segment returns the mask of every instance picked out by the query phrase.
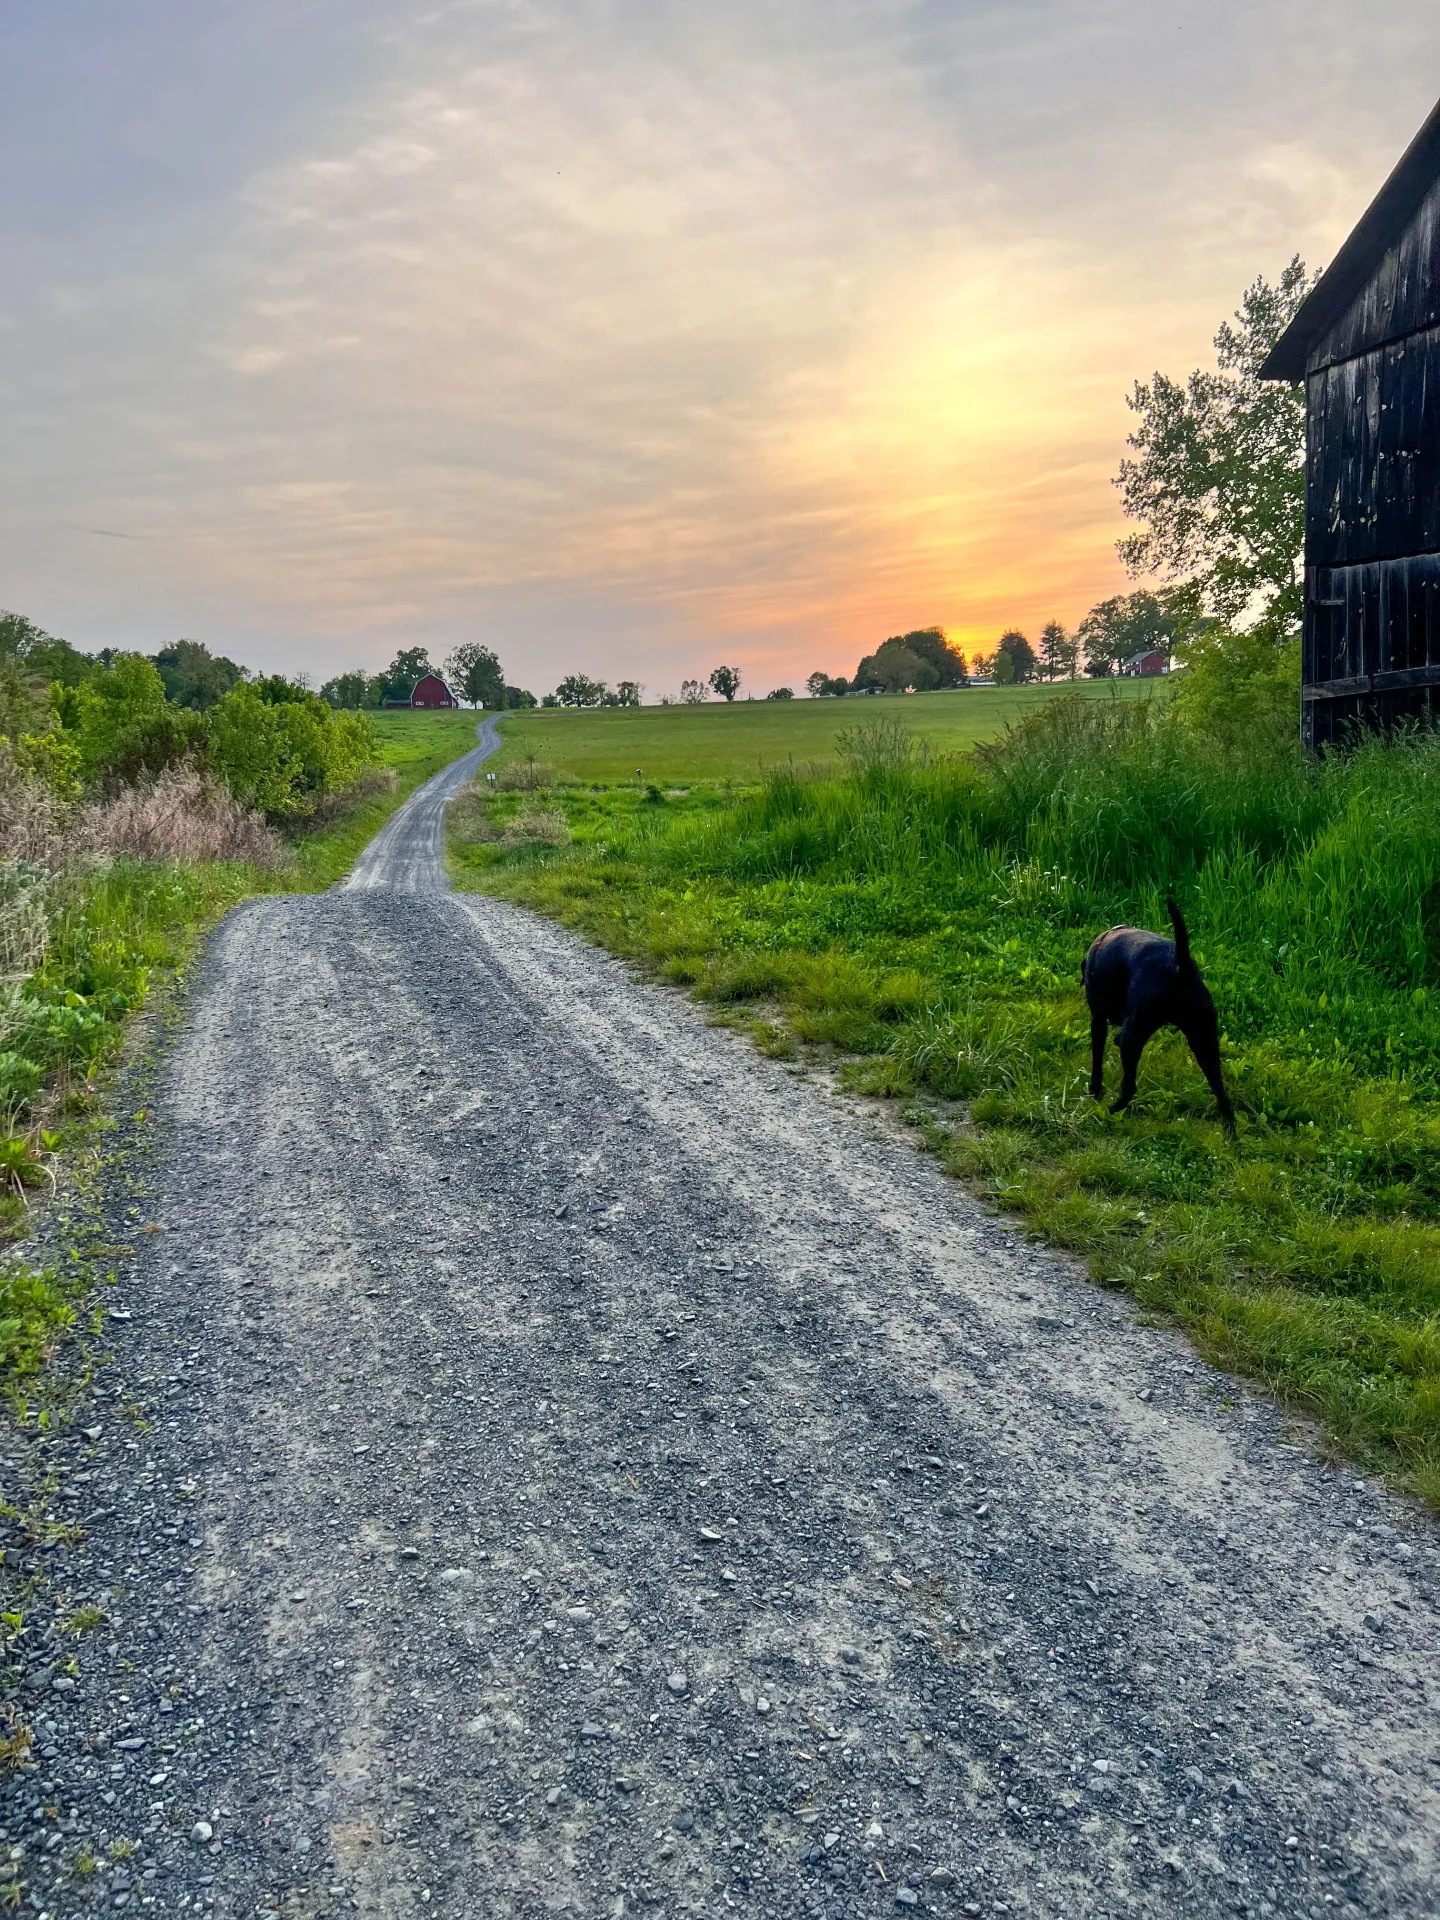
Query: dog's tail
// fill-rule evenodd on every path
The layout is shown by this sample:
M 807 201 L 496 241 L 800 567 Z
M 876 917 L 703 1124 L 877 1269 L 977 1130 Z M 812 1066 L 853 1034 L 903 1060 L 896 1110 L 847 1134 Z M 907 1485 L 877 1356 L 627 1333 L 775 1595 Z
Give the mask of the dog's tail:
M 1174 932 L 1175 953 L 1177 968 L 1183 971 L 1193 971 L 1195 966 L 1191 958 L 1188 929 L 1174 897 L 1167 896 L 1166 905 Z

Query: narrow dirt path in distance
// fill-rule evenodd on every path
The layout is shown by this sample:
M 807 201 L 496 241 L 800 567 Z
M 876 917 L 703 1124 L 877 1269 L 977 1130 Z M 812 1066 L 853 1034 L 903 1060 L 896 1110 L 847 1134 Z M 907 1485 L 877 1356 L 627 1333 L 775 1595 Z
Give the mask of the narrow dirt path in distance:
M 1432 1916 L 1437 1913 L 1435 1533 L 1356 1476 L 1291 1445 L 1276 1413 L 975 1205 L 908 1146 L 549 923 L 442 886 L 438 802 L 459 771 L 400 813 L 344 891 L 246 905 L 215 936 L 162 1082 L 154 1150 L 131 1198 L 127 1261 L 92 1428 L 56 1445 L 88 1536 L 66 1562 L 73 1599 L 104 1605 L 107 1623 L 78 1642 L 79 1678 L 36 1682 L 37 1759 L 3 1816 L 31 1906 L 58 1916 L 114 1907 L 223 1915 L 737 1915 Z

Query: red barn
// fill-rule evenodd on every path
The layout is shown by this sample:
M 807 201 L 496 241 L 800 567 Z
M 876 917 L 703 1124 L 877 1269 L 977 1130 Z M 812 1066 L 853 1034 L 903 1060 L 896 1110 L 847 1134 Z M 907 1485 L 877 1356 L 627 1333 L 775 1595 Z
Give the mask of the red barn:
M 1132 655 L 1123 662 L 1120 670 L 1123 675 L 1129 677 L 1145 677 L 1167 674 L 1170 669 L 1169 658 L 1163 651 L 1147 650 Z
M 408 705 L 413 708 L 434 709 L 458 707 L 459 703 L 441 677 L 433 673 L 427 673 L 414 686 Z

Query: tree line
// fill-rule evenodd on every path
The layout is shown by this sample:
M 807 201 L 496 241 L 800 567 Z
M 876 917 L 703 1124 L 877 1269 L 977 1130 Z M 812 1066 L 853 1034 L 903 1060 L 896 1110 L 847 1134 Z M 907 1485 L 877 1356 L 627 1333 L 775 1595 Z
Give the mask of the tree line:
M 363 715 L 338 713 L 302 682 L 279 675 L 257 675 L 195 641 L 181 640 L 151 656 L 107 648 L 90 655 L 47 633 L 25 615 L 0 611 L 0 743 L 19 772 L 40 781 L 62 802 L 150 783 L 177 766 L 190 765 L 223 784 L 244 807 L 260 812 L 275 824 L 299 824 L 315 810 L 322 797 L 348 788 L 379 758 L 374 730 Z
M 390 704 L 407 704 L 417 683 L 431 673 L 443 679 L 454 694 L 476 707 L 504 710 L 535 707 L 536 696 L 521 688 L 507 684 L 496 652 L 474 641 L 457 646 L 441 667 L 433 665 L 423 645 L 401 649 L 386 669 L 372 675 L 357 669 L 334 677 L 320 688 L 320 696 L 333 708 L 346 710 L 381 709 Z
M 805 682 L 811 697 L 928 691 L 967 687 L 979 679 L 1005 685 L 1073 679 L 1082 671 L 1093 679 L 1112 676 L 1137 655 L 1161 652 L 1168 663 L 1182 642 L 1204 624 L 1183 590 L 1163 588 L 1115 596 L 1092 607 L 1072 632 L 1056 619 L 1044 625 L 1035 644 L 1016 627 L 1003 632 L 991 653 L 975 653 L 969 658 L 936 626 L 891 637 L 862 659 L 851 678 L 814 671 Z

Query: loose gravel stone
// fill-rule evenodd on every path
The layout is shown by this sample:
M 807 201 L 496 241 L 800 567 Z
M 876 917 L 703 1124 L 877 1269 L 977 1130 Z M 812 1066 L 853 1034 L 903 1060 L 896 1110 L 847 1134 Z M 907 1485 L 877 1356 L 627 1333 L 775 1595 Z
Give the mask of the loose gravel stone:
M 7 1520 L 3 1580 L 31 1595 L 7 1691 L 34 1740 L 5 1805 L 0 1862 L 31 1911 L 327 1915 L 745 1914 L 842 1920 L 904 1908 L 1029 1916 L 1434 1915 L 1437 1904 L 1435 1540 L 1431 1522 L 1303 1452 L 1277 1413 L 965 1199 L 927 1160 L 564 932 L 504 906 L 445 895 L 434 863 L 445 783 L 401 812 L 341 893 L 255 902 L 228 917 L 197 974 L 188 1021 L 152 1084 L 125 1089 L 124 1112 L 150 1112 L 113 1158 L 105 1242 L 120 1279 L 69 1422 L 10 1438 Z

